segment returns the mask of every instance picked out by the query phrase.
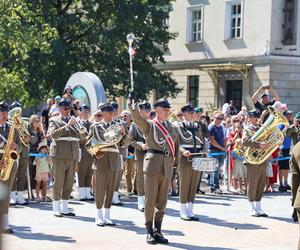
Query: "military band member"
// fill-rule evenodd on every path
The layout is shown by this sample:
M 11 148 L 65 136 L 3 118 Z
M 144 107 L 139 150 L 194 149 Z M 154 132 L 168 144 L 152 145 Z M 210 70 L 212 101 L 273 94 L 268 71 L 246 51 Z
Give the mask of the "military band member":
M 266 180 L 266 175 L 267 161 L 264 162 L 258 165 L 254 165 L 247 162 L 245 157 L 244 163 L 247 169 L 247 192 L 248 200 L 250 204 L 250 215 L 257 217 L 267 217 L 267 214 L 262 210 L 261 205 L 261 199 L 264 191 Z M 258 110 L 252 110 L 248 112 L 249 121 L 249 125 L 245 128 L 242 139 L 242 142 L 245 147 L 260 148 L 265 149 L 269 147 L 269 145 L 262 142 L 258 142 L 251 140 L 251 138 L 259 128 L 258 122 L 260 115 Z
M 199 153 L 202 149 L 204 144 L 204 140 L 202 134 L 202 128 L 198 123 L 194 121 L 194 108 L 192 104 L 187 104 L 181 108 L 184 120 L 178 123 L 178 130 L 180 141 L 180 149 L 182 156 L 180 159 L 179 168 L 179 173 L 180 189 L 179 193 L 180 197 L 180 215 L 181 219 L 191 221 L 191 220 L 198 221 L 200 218 L 195 217 L 193 211 L 193 205 L 195 198 L 200 177 L 200 171 L 193 170 L 192 166 L 192 162 L 190 158 L 193 153 Z
M 291 137 L 292 139 L 293 145 L 296 145 L 300 140 L 300 112 L 299 112 L 295 115 L 294 120 L 294 124 L 289 127 L 286 132 L 286 136 Z
M 157 243 L 168 244 L 168 240 L 161 234 L 161 228 L 167 202 L 168 197 L 168 193 L 173 171 L 173 166 L 177 167 L 178 163 L 179 149 L 179 140 L 176 127 L 172 123 L 167 120 L 169 115 L 171 106 L 167 99 L 160 99 L 154 102 L 154 108 L 156 112 L 156 117 L 152 120 L 145 120 L 140 114 L 136 103 L 134 108 L 130 107 L 133 120 L 142 132 L 146 142 L 148 149 L 144 159 L 145 196 L 145 217 L 147 233 L 146 240 L 148 244 L 155 244 Z M 153 219 L 154 221 L 154 231 L 153 228 Z
M 85 146 L 86 141 L 85 137 L 82 141 L 81 139 L 79 145 L 80 143 L 81 158 L 79 162 L 78 163 L 78 171 L 79 195 L 79 200 L 83 201 L 88 200 L 94 200 L 93 196 L 91 194 L 91 188 L 92 170 L 92 166 L 93 158 L 92 157 L 86 149 Z M 90 108 L 87 104 L 83 104 L 80 108 L 80 117 L 79 121 L 80 125 L 86 129 L 88 133 L 92 124 L 89 120 L 90 114 Z
M 300 194 L 299 196 L 300 190 L 300 142 L 298 142 L 293 148 L 291 152 L 291 156 L 290 165 L 292 177 L 292 189 L 291 187 L 292 193 L 292 205 L 296 211 L 297 213 L 298 223 L 300 223 Z M 300 249 L 300 239 L 299 237 L 298 249 Z
M 113 196 L 112 205 L 119 206 L 123 206 L 123 204 L 119 199 L 119 189 L 122 177 L 122 172 L 125 160 L 126 160 L 127 154 L 127 149 L 124 145 L 120 145 L 119 150 L 119 161 L 116 178 L 114 192 Z M 126 127 L 126 125 L 124 121 L 119 117 L 119 106 L 117 102 L 113 101 L 111 104 L 113 108 L 113 118 L 114 122 L 121 125 Z
M 119 164 L 119 148 L 115 145 L 111 145 L 113 146 L 106 147 L 94 154 L 94 158 L 92 167 L 95 172 L 96 179 L 95 194 L 96 206 L 97 210 L 96 219 L 96 225 L 101 227 L 106 225 L 110 226 L 114 226 L 115 224 L 110 217 L 110 209 L 112 204 L 112 200 L 115 186 L 115 182 L 117 177 Z M 113 108 L 110 102 L 108 102 L 103 104 L 99 105 L 102 113 L 103 119 L 100 123 L 95 123 L 91 126 L 86 146 L 89 152 L 93 154 L 92 148 L 94 143 L 99 144 L 108 144 L 104 137 L 106 130 L 112 126 L 121 125 L 113 120 Z M 122 126 L 120 132 L 124 134 L 125 130 Z M 104 213 L 102 212 L 104 207 Z
M 50 147 L 50 156 L 52 160 L 54 181 L 53 186 L 53 213 L 55 217 L 70 216 L 75 216 L 75 213 L 71 212 L 68 207 L 68 202 L 72 189 L 76 165 L 79 159 L 79 140 L 83 139 L 87 136 L 86 132 L 81 132 L 78 128 L 77 121 L 75 117 L 70 116 L 71 104 L 70 100 L 64 98 L 58 103 L 60 115 L 53 117 L 50 119 L 48 132 L 52 139 Z
M 143 163 L 146 152 L 148 148 L 145 142 L 145 140 L 142 133 L 135 123 L 133 122 L 132 121 L 129 131 L 129 136 L 132 142 L 131 144 L 135 149 L 134 153 L 135 155 L 135 161 L 137 177 L 136 183 L 137 183 L 138 206 L 138 209 L 143 212 L 144 212 L 145 193 L 144 188 L 144 180 Z M 150 117 L 151 108 L 151 104 L 149 102 L 145 101 L 138 105 L 140 114 L 143 119 L 148 120 Z
M 14 162 L 10 175 L 8 180 L 4 181 L 0 180 L 0 183 L 4 185 L 0 187 L 2 192 L 4 191 L 4 187 L 6 188 L 6 192 L 5 198 L 3 203 L 1 203 L 0 210 L 0 214 L 2 217 L 2 223 L 0 232 L 5 233 L 13 233 L 12 229 L 9 225 L 8 219 L 9 199 L 9 194 L 12 188 L 15 178 L 17 171 L 17 162 Z M 11 124 L 7 122 L 8 118 L 8 114 L 9 106 L 6 101 L 1 101 L 0 104 L 0 168 L 2 169 L 8 163 L 3 161 L 2 157 L 4 152 L 8 137 L 10 130 Z M 16 150 L 19 154 L 21 150 L 21 146 L 18 137 L 15 131 L 15 136 L 14 141 L 11 145 L 11 150 Z

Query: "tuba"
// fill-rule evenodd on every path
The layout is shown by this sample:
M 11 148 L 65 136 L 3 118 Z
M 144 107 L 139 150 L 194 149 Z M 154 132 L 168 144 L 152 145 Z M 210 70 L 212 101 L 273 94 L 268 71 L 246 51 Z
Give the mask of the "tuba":
M 103 149 L 113 146 L 115 146 L 115 149 L 117 149 L 117 146 L 116 146 L 121 140 L 123 136 L 121 132 L 121 126 L 116 124 L 109 126 L 105 131 L 103 135 L 105 141 L 99 141 L 95 138 L 92 139 L 91 143 L 91 147 L 90 152 L 94 155 L 102 151 L 104 152 L 105 150 Z
M 13 165 L 16 160 L 18 160 L 19 156 L 17 152 L 15 150 L 11 150 L 11 146 L 14 142 L 14 139 L 16 130 L 18 130 L 19 131 L 23 129 L 24 125 L 21 117 L 21 113 L 20 112 L 16 112 L 11 116 L 12 122 L 9 132 L 8 137 L 2 158 L 0 159 L 4 162 L 4 166 L 0 171 L 0 180 L 2 181 L 6 181 L 9 179 Z
M 245 148 L 245 160 L 249 163 L 258 165 L 269 159 L 271 155 L 278 147 L 283 142 L 284 138 L 285 131 L 289 124 L 287 120 L 281 113 L 271 106 L 269 106 L 268 109 L 270 113 L 269 117 L 255 134 L 251 137 L 251 141 L 262 142 L 269 144 L 269 146 L 267 149 L 257 148 L 253 148 L 249 147 Z M 277 125 L 284 125 L 285 127 L 284 131 L 280 131 Z

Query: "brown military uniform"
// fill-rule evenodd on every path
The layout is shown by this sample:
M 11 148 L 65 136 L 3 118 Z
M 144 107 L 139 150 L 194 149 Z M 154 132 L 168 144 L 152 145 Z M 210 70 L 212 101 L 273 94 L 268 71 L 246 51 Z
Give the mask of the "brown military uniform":
M 293 148 L 291 152 L 290 169 L 291 169 L 292 179 L 292 203 L 293 207 L 297 210 L 298 223 L 300 223 L 300 142 L 298 142 Z M 298 249 L 300 249 L 300 239 L 299 237 Z
M 180 193 L 180 203 L 186 204 L 189 203 L 193 203 L 194 201 L 200 176 L 200 172 L 192 169 L 192 160 L 181 155 L 179 166 Z M 196 122 L 190 122 L 185 121 L 178 124 L 178 130 L 180 141 L 180 150 L 182 154 L 186 149 L 192 153 L 199 153 L 201 150 L 204 143 L 204 138 L 203 140 L 201 128 Z
M 144 186 L 144 182 L 143 163 L 146 152 L 142 150 L 142 145 L 145 144 L 145 140 L 143 136 L 141 131 L 140 131 L 135 123 L 132 123 L 129 130 L 129 137 L 131 140 L 131 144 L 135 149 L 134 153 L 135 155 L 136 174 L 137 192 L 138 196 L 143 196 L 145 195 Z
M 145 138 L 146 144 L 148 145 L 149 149 L 145 155 L 143 167 L 145 182 L 145 215 L 146 227 L 152 227 L 153 219 L 154 217 L 155 225 L 160 228 L 163 219 L 168 197 L 168 192 L 173 172 L 173 166 L 178 166 L 179 152 L 179 139 L 176 127 L 171 123 L 167 121 L 165 126 L 173 140 L 175 145 L 175 159 L 172 159 L 171 150 L 163 134 L 162 133 L 151 120 L 146 120 L 141 117 L 137 105 L 133 111 L 130 106 L 133 121 L 135 122 L 137 126 L 142 132 Z
M 266 182 L 266 175 L 267 161 L 262 163 L 259 165 L 255 165 L 248 163 L 245 158 L 244 163 L 247 169 L 247 194 L 249 202 L 260 201 L 262 197 L 264 190 Z M 251 125 L 250 124 L 244 131 L 242 139 L 242 142 L 245 147 L 259 148 L 260 144 L 257 142 L 251 140 L 252 135 L 258 130 L 258 127 Z
M 51 118 L 49 124 L 48 132 L 51 136 L 53 140 L 50 146 L 50 156 L 52 160 L 53 166 L 53 174 L 54 178 L 53 189 L 53 197 L 54 201 L 63 200 L 69 200 L 72 189 L 75 172 L 76 163 L 79 159 L 79 142 L 80 138 L 84 139 L 87 134 L 80 134 L 77 129 L 72 126 L 68 128 L 67 125 L 69 118 L 65 118 L 61 115 Z
M 0 213 L 1 215 L 6 214 L 8 214 L 9 202 L 9 194 L 12 189 L 17 171 L 17 162 L 14 162 L 8 181 L 4 181 L 0 180 L 1 184 L 4 184 L 7 188 L 7 193 L 6 197 L 0 207 Z M 0 159 L 2 159 L 5 148 L 6 142 L 7 139 L 9 134 L 11 125 L 7 123 L 2 127 L 0 127 L 0 135 L 1 133 L 0 140 Z M 14 141 L 17 145 L 17 150 L 16 148 L 17 153 L 20 153 L 22 148 L 22 147 L 16 132 L 15 134 Z M 4 141 L 3 137 L 4 138 L 6 139 Z
M 292 139 L 293 145 L 296 145 L 300 140 L 300 126 L 295 126 L 293 125 L 291 126 L 287 129 L 286 134 L 287 137 L 291 137 Z

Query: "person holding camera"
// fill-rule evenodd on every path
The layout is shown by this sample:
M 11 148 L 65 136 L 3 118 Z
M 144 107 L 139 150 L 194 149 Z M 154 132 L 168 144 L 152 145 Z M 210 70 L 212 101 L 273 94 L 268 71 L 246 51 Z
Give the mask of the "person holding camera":
M 299 112 L 295 115 L 294 119 L 294 123 L 288 128 L 286 132 L 286 136 L 291 138 L 294 146 L 295 145 L 300 141 L 300 112 Z

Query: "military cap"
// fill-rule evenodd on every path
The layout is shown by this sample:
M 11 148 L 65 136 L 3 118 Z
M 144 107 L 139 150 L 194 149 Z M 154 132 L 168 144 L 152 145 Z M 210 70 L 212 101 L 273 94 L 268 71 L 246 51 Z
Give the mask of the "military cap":
M 284 116 L 291 115 L 293 115 L 293 111 L 289 110 L 285 110 L 283 113 Z
M 295 115 L 295 119 L 298 119 L 296 120 L 300 119 L 300 112 L 299 112 Z
M 118 103 L 114 101 L 112 102 L 111 103 L 111 104 L 114 110 L 117 110 L 119 107 Z
M 61 107 L 71 107 L 71 101 L 69 99 L 63 98 L 59 101 L 58 106 Z
M 194 110 L 195 113 L 203 113 L 203 108 L 199 107 L 196 107 Z
M 16 107 L 21 107 L 21 103 L 17 101 L 14 101 L 9 107 L 10 110 Z
M 80 107 L 80 111 L 85 110 L 90 110 L 90 107 L 86 104 L 84 104 Z
M 157 100 L 155 102 L 154 100 L 153 107 L 155 108 L 159 107 L 166 108 L 171 108 L 171 106 L 167 99 L 166 98 L 162 98 Z
M 260 116 L 260 112 L 258 110 L 254 109 L 252 111 L 251 109 L 248 113 L 249 118 L 250 117 L 254 117 L 259 118 Z
M 98 105 L 98 108 L 103 112 L 113 112 L 114 109 L 111 102 L 105 102 L 107 103 L 102 103 Z
M 0 104 L 0 112 L 8 112 L 9 110 L 9 104 L 5 101 L 1 101 Z
M 187 112 L 194 112 L 194 108 L 192 104 L 189 103 L 185 105 L 181 108 L 181 111 L 182 113 Z
M 143 102 L 138 105 L 138 106 L 140 109 L 151 110 L 151 104 L 149 102 L 145 101 L 143 101 Z

